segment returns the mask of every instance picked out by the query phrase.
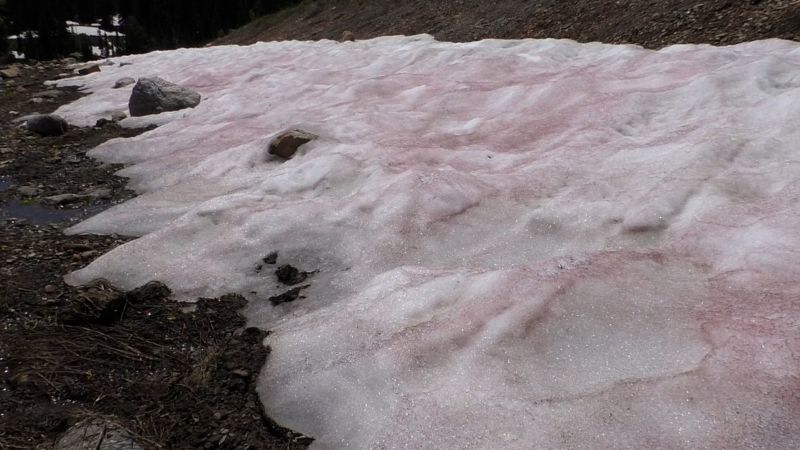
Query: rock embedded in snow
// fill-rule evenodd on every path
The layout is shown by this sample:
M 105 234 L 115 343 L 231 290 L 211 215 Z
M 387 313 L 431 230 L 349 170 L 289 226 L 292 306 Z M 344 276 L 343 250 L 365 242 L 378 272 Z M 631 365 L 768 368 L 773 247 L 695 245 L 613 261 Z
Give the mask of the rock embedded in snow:
M 282 133 L 273 139 L 270 143 L 268 153 L 285 159 L 289 159 L 292 158 L 299 148 L 301 146 L 317 138 L 317 135 L 297 129 L 292 129 Z
M 340 39 L 341 42 L 352 41 L 350 42 L 355 41 L 355 37 L 353 33 L 350 31 L 344 31 Z
M 126 113 L 122 111 L 115 111 L 111 113 L 111 119 L 115 122 L 119 122 L 123 120 L 127 117 Z
M 188 88 L 170 82 L 158 77 L 151 78 L 140 78 L 134 87 L 129 100 L 129 109 L 132 117 L 137 117 L 196 107 L 201 101 L 200 94 Z
M 56 136 L 64 134 L 68 130 L 69 126 L 67 122 L 61 116 L 53 114 L 39 114 L 25 117 L 25 126 L 28 130 L 44 136 Z
M 100 65 L 98 64 L 90 64 L 90 65 L 77 69 L 77 73 L 80 75 L 86 75 L 94 73 L 101 72 Z
M 135 79 L 131 77 L 126 77 L 119 79 L 116 81 L 112 87 L 113 89 L 117 89 L 125 87 L 136 83 Z

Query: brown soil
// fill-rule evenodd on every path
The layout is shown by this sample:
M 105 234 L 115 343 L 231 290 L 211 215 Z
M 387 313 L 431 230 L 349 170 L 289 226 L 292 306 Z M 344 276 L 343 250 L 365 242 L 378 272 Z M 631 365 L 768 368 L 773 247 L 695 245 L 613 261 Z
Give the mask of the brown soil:
M 81 96 L 76 90 L 64 89 L 31 103 L 40 91 L 52 90 L 41 83 L 58 77 L 65 67 L 48 63 L 23 68 L 21 77 L 0 81 L 0 448 L 51 448 L 72 425 L 91 419 L 123 431 L 143 448 L 305 448 L 310 440 L 282 428 L 265 416 L 254 387 L 256 376 L 270 350 L 263 345 L 264 331 L 247 327 L 238 312 L 247 302 L 238 296 L 199 300 L 194 310 L 169 299 L 166 286 L 151 283 L 144 291 L 122 293 L 102 281 L 77 289 L 62 282 L 63 275 L 86 265 L 95 258 L 130 239 L 119 236 L 66 236 L 62 231 L 72 223 L 134 196 L 124 188 L 125 180 L 113 175 L 121 166 L 100 164 L 85 156 L 85 152 L 110 138 L 135 135 L 144 131 L 124 129 L 112 123 L 102 127 L 72 128 L 60 137 L 40 137 L 17 127 L 11 120 L 33 112 L 47 113 Z M 57 205 L 45 198 L 61 194 L 79 194 L 74 200 Z M 84 442 L 92 448 L 108 448 L 93 442 Z M 91 191 L 102 195 L 83 195 Z
M 490 2 L 479 0 L 407 0 L 385 1 L 361 0 L 306 0 L 296 7 L 258 20 L 218 40 L 215 44 L 244 44 L 272 40 L 340 39 L 345 30 L 351 31 L 358 40 L 385 35 L 408 35 L 427 33 L 442 41 L 468 41 L 489 38 L 567 38 L 582 42 L 631 43 L 653 48 L 680 43 L 707 43 L 722 45 L 769 38 L 800 39 L 800 3 L 794 0 L 600 0 L 498 0 Z

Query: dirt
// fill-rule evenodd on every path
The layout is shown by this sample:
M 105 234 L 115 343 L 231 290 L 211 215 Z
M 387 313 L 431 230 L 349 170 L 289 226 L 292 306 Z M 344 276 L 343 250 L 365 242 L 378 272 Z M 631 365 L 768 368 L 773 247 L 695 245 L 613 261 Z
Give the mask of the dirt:
M 123 236 L 65 235 L 64 229 L 75 222 L 132 197 L 134 193 L 125 189 L 125 180 L 113 174 L 122 166 L 101 164 L 85 156 L 86 151 L 111 138 L 133 136 L 146 130 L 125 129 L 112 122 L 101 127 L 71 128 L 62 136 L 42 137 L 19 128 L 12 120 L 32 112 L 47 113 L 83 95 L 74 89 L 59 89 L 40 98 L 39 92 L 54 90 L 42 83 L 67 71 L 62 63 L 45 63 L 21 67 L 21 77 L 0 81 L 0 448 L 51 448 L 74 425 L 94 420 L 122 430 L 143 448 L 306 448 L 311 439 L 282 428 L 266 416 L 255 390 L 255 379 L 270 351 L 263 343 L 266 332 L 247 327 L 239 312 L 247 302 L 235 294 L 215 299 L 200 299 L 193 308 L 170 299 L 168 288 L 156 282 L 129 293 L 122 293 L 102 280 L 80 288 L 65 285 L 62 275 L 83 267 L 100 255 L 131 239 Z M 68 194 L 68 201 L 47 200 Z
M 512 39 L 523 38 L 566 38 L 584 42 L 629 43 L 655 48 L 684 43 L 705 43 L 724 45 L 769 38 L 798 40 L 800 36 L 800 3 L 794 0 L 549 0 L 498 0 L 491 2 L 476 0 L 402 0 L 390 1 L 354 0 L 306 0 L 296 7 L 260 19 L 217 40 L 215 44 L 248 44 L 260 41 L 298 39 L 341 39 L 345 31 L 351 31 L 356 39 L 364 39 L 385 35 L 409 35 L 427 33 L 442 41 L 462 42 L 490 38 Z

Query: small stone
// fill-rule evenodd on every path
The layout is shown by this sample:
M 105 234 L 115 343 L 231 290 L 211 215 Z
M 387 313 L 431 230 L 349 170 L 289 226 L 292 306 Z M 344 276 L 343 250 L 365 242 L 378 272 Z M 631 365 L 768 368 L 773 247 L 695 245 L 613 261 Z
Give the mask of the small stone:
M 51 90 L 47 90 L 37 93 L 37 97 L 46 98 L 56 98 L 62 95 L 62 91 L 55 89 L 49 89 Z
M 54 114 L 35 114 L 24 118 L 25 126 L 28 130 L 44 136 L 56 136 L 64 134 L 68 130 L 69 126 L 63 118 Z
M 63 245 L 64 250 L 79 251 L 85 251 L 90 250 L 93 248 L 91 246 L 85 243 L 81 243 L 80 242 L 76 243 L 67 243 Z
M 65 193 L 67 194 L 62 194 L 50 196 L 43 199 L 45 202 L 57 205 L 63 205 L 76 202 L 80 200 L 85 197 L 80 195 L 72 193 Z
M 39 104 L 43 102 L 44 100 L 43 98 L 37 97 L 33 97 L 27 102 L 34 104 Z
M 104 188 L 96 188 L 92 190 L 86 192 L 85 195 L 94 199 L 99 199 L 104 200 L 108 199 L 112 197 L 112 190 L 108 188 Z
M 355 41 L 355 39 L 354 34 L 350 31 L 344 31 L 341 36 L 340 40 L 341 42 L 350 41 L 350 42 Z
M 48 294 L 52 294 L 57 292 L 59 290 L 58 289 L 55 285 L 49 284 L 44 287 L 44 292 Z
M 246 379 L 250 377 L 250 372 L 245 369 L 236 369 L 231 371 L 231 374 L 238 377 Z
M 88 420 L 76 424 L 67 430 L 55 444 L 55 450 L 111 449 L 117 449 L 140 450 L 144 448 L 128 431 L 111 421 L 104 421 L 104 419 L 87 419 Z
M 100 66 L 99 64 L 93 64 L 86 66 L 77 70 L 78 75 L 87 75 L 93 73 L 99 72 L 101 71 Z
M 310 286 L 307 285 L 297 287 L 278 295 L 267 298 L 273 306 L 276 306 L 285 303 L 293 302 L 299 298 L 303 298 L 299 293 Z
M 17 188 L 17 192 L 22 195 L 28 197 L 32 197 L 37 195 L 42 191 L 38 188 L 33 186 L 21 186 Z
M 0 71 L 0 78 L 7 79 L 20 77 L 21 73 L 18 66 L 11 66 L 5 69 L 1 70 Z
M 114 122 L 118 122 L 121 121 L 127 117 L 126 113 L 122 111 L 115 111 L 111 113 L 111 118 Z
M 262 260 L 265 264 L 269 264 L 271 265 L 277 263 L 278 253 L 279 252 L 273 251 L 263 258 Z
M 270 142 L 268 152 L 273 155 L 286 159 L 292 158 L 299 148 L 301 146 L 317 138 L 319 136 L 297 129 L 292 129 L 282 133 L 276 137 Z
M 286 264 L 281 266 L 276 269 L 275 273 L 277 278 L 280 283 L 287 285 L 293 285 L 298 284 L 304 281 L 311 273 L 300 270 L 290 265 Z
M 102 128 L 107 125 L 115 122 L 112 120 L 104 118 L 101 118 L 96 121 L 95 126 L 97 128 Z
M 158 302 L 170 296 L 172 292 L 165 284 L 158 281 L 151 281 L 125 294 L 128 301 L 132 303 L 153 302 Z

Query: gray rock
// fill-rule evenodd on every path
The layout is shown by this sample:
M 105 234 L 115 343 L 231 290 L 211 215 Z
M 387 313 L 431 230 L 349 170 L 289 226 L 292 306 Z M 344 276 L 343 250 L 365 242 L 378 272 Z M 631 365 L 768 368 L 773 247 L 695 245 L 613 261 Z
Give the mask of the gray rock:
M 83 54 L 79 52 L 74 52 L 69 54 L 69 57 L 73 58 L 78 61 L 82 61 L 83 59 Z
M 19 70 L 18 66 L 9 66 L 8 68 L 1 70 L 0 71 L 0 78 L 6 79 L 19 77 L 21 74 L 20 70 Z
M 197 106 L 201 100 L 200 94 L 192 90 L 167 81 L 155 76 L 154 78 L 140 78 L 133 88 L 129 103 L 130 116 L 135 117 L 156 114 L 168 111 L 174 111 Z
M 111 113 L 111 119 L 116 122 L 117 122 L 121 121 L 127 117 L 126 113 L 122 111 L 115 111 Z
M 46 98 L 56 98 L 62 95 L 62 91 L 55 89 L 52 89 L 48 90 L 42 91 L 36 94 L 37 97 Z
M 284 132 L 277 136 L 270 142 L 268 152 L 273 155 L 286 159 L 290 159 L 295 154 L 299 147 L 317 138 L 319 136 L 297 129 L 292 129 Z
M 92 64 L 78 69 L 77 71 L 79 75 L 87 75 L 93 73 L 99 72 L 101 71 L 100 66 L 99 64 Z
M 114 83 L 113 88 L 116 89 L 122 88 L 133 84 L 136 83 L 136 80 L 130 77 L 125 77 L 118 80 Z
M 46 202 L 57 205 L 63 205 L 79 201 L 86 197 L 78 194 L 71 193 L 67 193 L 46 197 L 42 199 Z
M 39 104 L 43 102 L 45 100 L 42 98 L 38 97 L 34 97 L 28 100 L 30 101 L 27 102 L 34 104 Z
M 90 197 L 90 198 L 106 200 L 111 198 L 112 194 L 112 190 L 108 188 L 104 188 L 96 188 L 88 191 L 83 195 Z
M 37 195 L 42 191 L 38 188 L 33 186 L 21 186 L 17 188 L 17 192 L 22 195 L 28 197 L 32 197 Z
M 69 126 L 65 120 L 59 116 L 54 114 L 38 114 L 40 115 L 25 116 L 25 126 L 28 130 L 44 136 L 56 136 L 64 134 L 68 130 Z
M 78 423 L 70 428 L 58 441 L 55 446 L 56 450 L 119 450 L 123 449 L 130 450 L 143 450 L 143 448 L 132 436 L 129 432 L 118 425 L 111 422 L 98 419 L 94 419 Z

